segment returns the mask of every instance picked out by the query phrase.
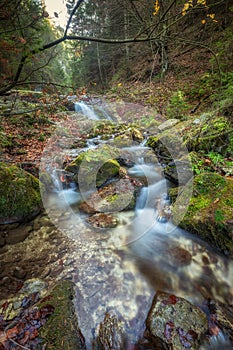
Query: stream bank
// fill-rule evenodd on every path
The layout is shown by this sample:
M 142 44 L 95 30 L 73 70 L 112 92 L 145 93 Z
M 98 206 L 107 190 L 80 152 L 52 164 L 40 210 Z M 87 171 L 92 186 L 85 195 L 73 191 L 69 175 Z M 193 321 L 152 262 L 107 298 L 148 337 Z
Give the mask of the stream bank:
M 206 300 L 219 300 L 226 305 L 230 305 L 232 294 L 230 285 L 232 269 L 231 263 L 202 242 L 194 239 L 186 232 L 178 229 L 174 231 L 172 224 L 155 222 L 158 213 L 152 201 L 168 191 L 162 173 L 163 167 L 158 164 L 157 157 L 153 157 L 150 150 L 143 147 L 133 134 L 128 132 L 133 127 L 123 123 L 121 127 L 111 127 L 109 121 L 92 122 L 81 115 L 73 114 L 68 121 L 69 128 L 59 127 L 55 136 L 59 136 L 59 145 L 46 150 L 52 165 L 56 163 L 55 170 L 61 170 L 64 164 L 68 164 L 81 152 L 86 151 L 85 146 L 93 147 L 97 155 L 99 143 L 109 141 L 115 145 L 113 136 L 118 128 L 118 136 L 129 133 L 128 142 L 117 148 L 122 151 L 120 158 L 122 170 L 121 175 L 123 179 L 127 176 L 138 178 L 150 189 L 149 199 L 144 200 L 144 191 L 137 198 L 137 216 L 131 211 L 117 213 L 118 226 L 111 231 L 105 230 L 93 230 L 92 226 L 83 223 L 83 216 L 79 219 L 75 206 L 79 197 L 76 188 L 64 188 L 63 182 L 56 182 L 59 192 L 53 194 L 47 211 L 52 219 L 52 224 L 46 225 L 46 216 L 38 223 L 39 229 L 37 234 L 33 223 L 33 232 L 22 244 L 22 255 L 18 257 L 18 262 L 22 260 L 26 250 L 30 255 L 35 249 L 27 244 L 31 241 L 34 245 L 38 235 L 38 248 L 42 241 L 53 243 L 46 249 L 36 248 L 39 256 L 41 251 L 45 253 L 38 265 L 45 264 L 45 255 L 52 256 L 46 263 L 51 269 L 45 278 L 52 281 L 54 277 L 59 279 L 70 278 L 75 283 L 76 297 L 75 305 L 81 329 L 84 333 L 87 348 L 91 348 L 92 339 L 97 339 L 97 347 L 109 349 L 114 333 L 118 334 L 114 327 L 112 331 L 108 330 L 108 325 L 118 323 L 117 319 L 126 326 L 126 333 L 129 338 L 127 347 L 137 347 L 158 346 L 167 348 L 165 344 L 147 338 L 139 342 L 138 337 L 143 338 L 144 326 L 155 292 L 160 289 L 170 291 L 182 297 L 190 299 L 191 302 L 200 306 Z M 168 343 L 175 327 L 166 320 L 163 325 L 167 331 Z M 189 341 L 187 331 L 179 335 L 182 341 Z M 15 253 L 12 245 L 12 251 L 4 256 L 12 260 Z M 175 300 L 168 295 L 168 302 L 164 305 L 173 305 Z M 71 151 L 69 145 L 78 143 L 79 147 Z M 128 146 L 132 147 L 137 154 L 132 156 Z M 124 335 L 122 339 L 123 349 L 126 343 Z M 70 133 L 71 128 L 76 130 L 78 134 Z M 49 188 L 51 184 L 50 180 L 44 184 Z M 42 226 L 51 227 L 43 232 Z M 114 315 L 107 313 L 110 307 Z M 33 273 L 42 274 L 39 269 Z M 125 238 L 127 245 L 121 243 Z M 74 129 L 74 120 L 78 126 Z M 135 237 L 132 242 L 132 231 Z M 117 342 L 116 349 L 121 347 Z M 72 216 L 75 221 L 69 221 Z M 30 277 L 29 270 L 26 278 Z M 140 154 L 139 149 L 145 151 Z M 53 171 L 49 171 L 50 178 Z M 140 212 L 146 204 L 144 211 Z M 105 132 L 102 138 L 103 128 Z M 73 181 L 66 183 L 71 185 Z M 18 251 L 18 243 L 15 247 Z M 107 333 L 108 339 L 104 338 Z M 145 230 L 145 234 L 140 234 Z M 3 249 L 8 249 L 6 245 Z

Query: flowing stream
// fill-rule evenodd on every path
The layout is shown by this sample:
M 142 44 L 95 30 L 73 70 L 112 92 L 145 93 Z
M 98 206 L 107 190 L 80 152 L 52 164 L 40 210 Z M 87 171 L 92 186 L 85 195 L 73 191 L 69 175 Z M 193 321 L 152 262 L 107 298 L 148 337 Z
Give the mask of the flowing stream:
M 159 212 L 155 207 L 155 201 L 159 201 L 163 205 L 170 205 L 167 194 L 170 183 L 163 177 L 160 164 L 148 161 L 147 157 L 149 150 L 143 143 L 122 149 L 135 160 L 133 165 L 129 168 L 129 174 L 136 179 L 146 179 L 145 185 L 138 196 L 135 210 L 113 212 L 119 221 L 117 227 L 110 229 L 97 229 L 85 223 L 86 215 L 78 210 L 78 205 L 82 200 L 83 194 L 79 192 L 75 184 L 70 184 L 68 189 L 63 189 L 57 170 L 53 174 L 55 191 L 45 196 L 44 202 L 50 218 L 63 233 L 73 240 L 73 247 L 74 269 L 71 276 L 77 288 L 75 302 L 79 325 L 85 337 L 88 349 L 91 349 L 92 339 L 97 335 L 99 324 L 103 321 L 106 311 L 112 311 L 122 316 L 125 321 L 125 328 L 130 342 L 134 344 L 144 331 L 144 322 L 148 313 L 154 295 L 157 290 L 168 291 L 184 298 L 201 307 L 205 294 L 226 304 L 231 304 L 233 291 L 231 283 L 233 275 L 233 264 L 208 245 L 187 232 L 175 226 L 163 216 Z M 76 111 L 83 113 L 91 120 L 99 120 L 94 110 L 83 103 L 75 103 Z M 227 339 L 221 331 L 218 336 L 212 338 L 212 345 L 221 348 L 227 344 Z M 94 147 L 103 140 L 89 140 L 87 147 Z M 66 149 L 66 155 L 73 150 Z

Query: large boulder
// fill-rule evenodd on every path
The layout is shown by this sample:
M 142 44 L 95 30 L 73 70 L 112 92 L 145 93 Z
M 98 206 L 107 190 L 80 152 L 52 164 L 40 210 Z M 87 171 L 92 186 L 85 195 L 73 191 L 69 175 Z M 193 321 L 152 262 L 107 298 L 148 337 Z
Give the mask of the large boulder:
M 88 189 L 94 185 L 97 187 L 101 186 L 109 180 L 116 176 L 119 172 L 120 166 L 116 159 L 119 155 L 117 149 L 114 148 L 107 145 L 104 145 L 94 149 L 91 149 L 86 152 L 81 153 L 79 156 L 66 166 L 65 170 L 70 172 L 74 174 L 74 181 L 80 185 L 80 181 L 82 184 L 82 188 Z
M 214 173 L 202 173 L 195 177 L 193 184 L 193 189 L 192 194 L 188 208 L 184 217 L 180 217 L 184 203 L 183 202 L 183 192 L 181 191 L 179 196 L 175 198 L 176 189 L 172 189 L 170 193 L 173 203 L 176 199 L 175 205 L 172 206 L 172 215 L 174 223 L 187 230 L 197 235 L 216 247 L 219 250 L 225 254 L 233 257 L 233 207 L 233 179 L 224 177 Z
M 208 328 L 207 316 L 201 309 L 193 305 L 188 301 L 183 298 L 163 292 L 157 292 L 155 296 L 146 321 L 147 331 L 147 337 L 156 339 L 164 344 L 166 349 L 179 350 L 184 348 L 199 349 L 200 343 Z
M 184 146 L 189 152 L 196 151 L 202 151 L 207 153 L 211 150 L 225 156 L 231 156 L 233 146 L 232 125 L 226 117 L 215 115 L 202 114 L 199 118 L 194 117 L 182 122 L 172 124 L 169 129 L 163 127 L 167 122 L 163 123 L 158 129 L 156 134 L 150 136 L 147 141 L 147 146 L 151 147 L 155 152 L 158 158 L 160 157 L 162 162 L 166 164 L 175 158 L 179 159 L 183 156 L 181 151 Z
M 134 179 L 129 177 L 129 178 L 120 179 L 119 181 L 115 182 L 103 187 L 90 195 L 79 205 L 79 209 L 89 214 L 93 214 L 98 212 L 102 212 L 109 213 L 118 212 L 124 210 L 129 210 L 134 209 L 136 202 L 136 197 L 139 191 L 142 186 L 142 183 Z
M 39 183 L 38 179 L 33 176 L 17 166 L 11 165 L 4 163 L 0 163 L 0 224 L 6 224 L 16 222 L 20 222 L 24 221 L 29 220 L 38 214 L 41 210 L 42 206 L 40 192 Z

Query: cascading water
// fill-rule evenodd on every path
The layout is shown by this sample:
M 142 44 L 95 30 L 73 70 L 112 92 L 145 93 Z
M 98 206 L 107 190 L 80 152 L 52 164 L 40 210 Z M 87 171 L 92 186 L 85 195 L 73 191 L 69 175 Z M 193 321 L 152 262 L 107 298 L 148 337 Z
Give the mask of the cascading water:
M 74 107 L 75 105 L 75 111 L 83 114 L 89 118 L 87 119 L 94 120 L 99 120 L 99 118 L 97 114 L 95 112 L 93 108 L 94 107 L 89 106 L 83 102 L 75 102 Z
M 57 210 L 61 213 L 62 222 L 69 217 L 69 221 L 63 231 L 75 241 L 74 246 L 77 270 L 72 277 L 77 289 L 77 295 L 76 306 L 80 327 L 86 339 L 87 349 L 91 349 L 92 335 L 91 328 L 96 329 L 96 325 L 103 321 L 106 311 L 110 308 L 116 310 L 125 318 L 126 322 L 131 324 L 134 319 L 134 330 L 129 331 L 130 341 L 135 342 L 141 336 L 144 329 L 144 322 L 151 304 L 154 293 L 159 289 L 166 290 L 188 299 L 197 305 L 201 305 L 203 298 L 198 291 L 198 287 L 205 288 L 211 296 L 224 302 L 228 297 L 230 302 L 233 291 L 229 283 L 233 274 L 233 264 L 215 253 L 209 246 L 172 224 L 168 217 L 164 216 L 164 208 L 169 206 L 167 195 L 169 185 L 162 175 L 162 169 L 157 160 L 152 157 L 144 142 L 140 145 L 121 149 L 132 163 L 128 170 L 129 175 L 140 180 L 145 184 L 137 198 L 135 210 L 122 211 L 114 213 L 118 220 L 118 227 L 100 231 L 84 224 L 82 215 L 76 205 L 83 200 L 77 188 L 62 189 L 57 173 L 53 174 L 57 191 L 48 212 L 55 217 L 55 223 L 60 219 Z M 77 111 L 81 111 L 91 120 L 99 119 L 95 112 L 83 102 L 75 104 Z M 226 345 L 228 341 L 220 331 L 217 336 L 212 338 L 212 343 L 214 350 Z M 186 261 L 181 263 L 174 253 L 186 251 L 187 256 Z M 210 262 L 208 268 L 212 270 L 213 275 L 209 278 L 205 271 L 205 256 Z M 99 138 L 89 141 L 89 145 L 94 148 L 103 141 Z M 224 284 L 224 291 L 220 288 Z

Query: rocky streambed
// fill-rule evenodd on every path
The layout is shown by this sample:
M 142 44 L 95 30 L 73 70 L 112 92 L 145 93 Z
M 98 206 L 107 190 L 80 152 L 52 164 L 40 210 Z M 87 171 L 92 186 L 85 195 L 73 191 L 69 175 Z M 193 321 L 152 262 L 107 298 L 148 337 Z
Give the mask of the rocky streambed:
M 218 244 L 210 245 L 173 224 L 175 210 L 182 214 L 178 222 L 185 223 L 187 202 L 201 194 L 205 205 L 212 202 L 209 194 L 201 192 L 200 184 L 202 180 L 197 181 L 197 193 L 184 185 L 192 179 L 184 148 L 180 147 L 175 153 L 180 154 L 181 162 L 173 172 L 168 167 L 169 161 L 160 161 L 174 155 L 177 144 L 150 138 L 148 142 L 154 151 L 145 146 L 146 138 L 152 130 L 160 133 L 168 130 L 166 125 L 159 129 L 161 121 L 148 128 L 143 128 L 128 122 L 129 114 L 125 113 L 121 123 L 95 120 L 76 113 L 70 115 L 65 124 L 60 124 L 45 150 L 40 169 L 41 191 L 45 212 L 34 220 L 24 224 L 13 223 L 1 228 L 1 294 L 2 304 L 1 347 L 18 348 L 22 346 L 41 349 L 75 348 L 80 349 L 213 349 L 232 347 L 232 261 L 221 253 L 231 255 L 232 247 Z M 21 314 L 24 318 L 27 308 L 21 304 L 24 297 L 32 299 L 31 294 L 40 293 L 29 306 L 37 308 L 46 320 L 37 335 L 44 341 L 31 344 L 25 337 L 25 331 L 15 335 L 7 330 L 14 328 L 15 323 L 3 323 Z M 169 179 L 175 175 L 183 182 L 170 195 L 175 204 L 171 206 L 168 197 L 170 186 L 163 174 L 169 171 Z M 20 295 L 28 279 L 32 285 L 39 280 L 39 290 L 27 289 L 26 294 Z M 230 234 L 230 214 L 225 215 L 220 224 L 226 225 L 227 234 Z M 230 203 L 227 197 L 224 203 L 224 212 L 229 213 Z M 212 221 L 212 226 L 206 226 L 206 234 L 216 228 L 216 223 Z M 222 194 L 229 193 L 231 185 L 226 192 L 221 181 Z M 56 300 L 65 300 L 60 303 L 54 301 L 54 285 Z M 220 199 L 215 198 L 215 205 L 219 205 Z M 61 281 L 58 286 L 59 294 L 56 288 L 57 281 Z M 63 310 L 70 310 L 67 315 Z M 47 305 L 51 308 L 43 309 Z

